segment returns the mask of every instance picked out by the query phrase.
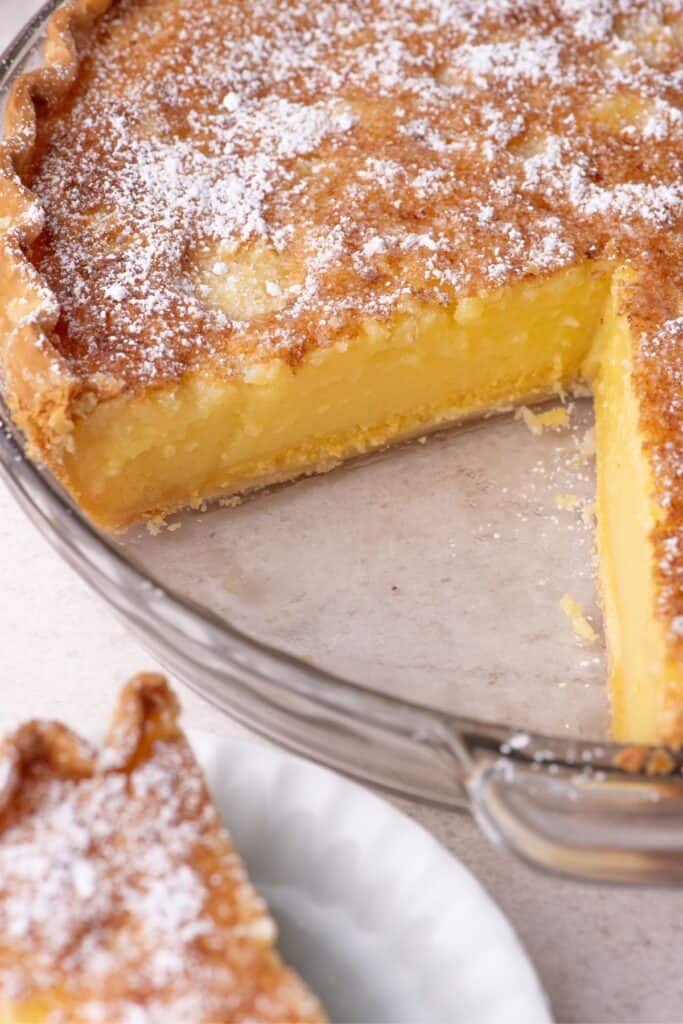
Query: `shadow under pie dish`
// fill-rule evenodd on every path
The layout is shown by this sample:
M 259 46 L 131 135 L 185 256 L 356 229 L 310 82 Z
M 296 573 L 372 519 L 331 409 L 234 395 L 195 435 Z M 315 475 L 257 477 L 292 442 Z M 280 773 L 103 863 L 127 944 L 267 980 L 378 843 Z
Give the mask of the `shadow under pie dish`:
M 601 577 L 610 653 L 614 735 L 621 740 L 681 742 L 681 671 L 680 310 L 681 25 L 677 5 L 631 1 L 610 9 L 587 0 L 545 5 L 418 2 L 320 5 L 148 2 L 68 3 L 50 22 L 45 67 L 17 80 L 8 107 L 2 179 L 2 346 L 8 402 L 36 457 L 45 461 L 97 523 L 109 528 L 331 466 L 341 459 L 457 419 L 589 384 L 596 397 Z
M 191 1024 L 262 1022 L 305 1024 L 326 1020 L 318 1003 L 295 974 L 281 963 L 274 946 L 276 928 L 262 900 L 251 886 L 207 792 L 201 771 L 179 726 L 177 700 L 162 677 L 145 674 L 130 681 L 122 692 L 107 742 L 99 752 L 56 722 L 30 722 L 5 738 L 0 753 L 3 782 L 0 807 L 0 1020 L 21 1024 L 78 1024 L 96 1021 L 117 1024 L 182 1021 Z

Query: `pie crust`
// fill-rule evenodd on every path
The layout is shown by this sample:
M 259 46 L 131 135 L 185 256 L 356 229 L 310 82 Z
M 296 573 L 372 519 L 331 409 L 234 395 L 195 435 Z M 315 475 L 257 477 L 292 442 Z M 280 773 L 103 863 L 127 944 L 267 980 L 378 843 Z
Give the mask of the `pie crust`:
M 276 929 L 220 822 L 193 754 L 178 725 L 178 702 L 162 676 L 140 674 L 122 690 L 107 742 L 99 752 L 60 723 L 32 721 L 5 738 L 0 751 L 0 1007 L 3 1020 L 79 1024 L 96 1020 L 114 1024 L 183 1021 L 187 1024 L 317 1022 L 325 1019 L 318 1003 L 293 972 L 283 966 L 274 948 Z

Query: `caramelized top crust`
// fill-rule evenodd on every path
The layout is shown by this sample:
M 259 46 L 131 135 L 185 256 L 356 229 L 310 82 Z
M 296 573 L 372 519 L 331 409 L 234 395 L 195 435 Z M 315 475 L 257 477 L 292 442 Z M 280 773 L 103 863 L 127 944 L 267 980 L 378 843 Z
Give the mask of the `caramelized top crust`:
M 38 142 L 21 174 L 45 211 L 45 228 L 30 249 L 31 259 L 58 299 L 60 315 L 52 341 L 78 379 L 105 375 L 113 388 L 174 381 L 192 366 L 230 375 L 252 360 L 279 356 L 295 364 L 307 351 L 353 334 L 362 317 L 386 317 L 413 300 L 452 304 L 460 297 L 605 254 L 622 261 L 647 259 L 654 274 L 678 261 L 683 200 L 682 0 L 495 0 L 323 0 L 315 5 L 301 0 L 120 0 L 77 41 L 81 64 L 66 98 L 38 111 Z M 656 315 L 670 316 L 670 301 Z
M 162 677 L 141 675 L 124 689 L 109 739 L 100 753 L 58 723 L 31 722 L 5 739 L 0 754 L 0 996 L 49 1006 L 53 1024 L 79 1024 L 98 1021 L 108 1024 L 214 1024 L 314 1022 L 324 1019 L 316 1002 L 272 950 L 275 929 L 218 820 L 193 756 L 177 724 L 177 702 Z

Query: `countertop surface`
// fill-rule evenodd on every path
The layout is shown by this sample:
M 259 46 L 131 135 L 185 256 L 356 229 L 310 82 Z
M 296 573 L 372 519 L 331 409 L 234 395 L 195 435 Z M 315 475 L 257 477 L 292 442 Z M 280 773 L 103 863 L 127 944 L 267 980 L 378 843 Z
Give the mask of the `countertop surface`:
M 558 1022 L 683 1022 L 683 976 L 678 945 L 683 892 L 637 891 L 572 883 L 541 876 L 491 847 L 470 818 L 397 801 L 404 811 L 430 830 L 472 870 L 509 917 L 536 966 Z M 55 553 L 15 505 L 8 492 L 0 484 L 0 642 L 4 674 L 0 720 L 0 730 L 28 716 L 55 717 L 90 731 L 105 723 L 119 685 L 136 670 L 155 667 L 153 660 Z M 243 732 L 238 726 L 180 685 L 185 725 L 223 734 Z M 39 5 L 32 0 L 0 0 L 0 46 L 6 42 Z

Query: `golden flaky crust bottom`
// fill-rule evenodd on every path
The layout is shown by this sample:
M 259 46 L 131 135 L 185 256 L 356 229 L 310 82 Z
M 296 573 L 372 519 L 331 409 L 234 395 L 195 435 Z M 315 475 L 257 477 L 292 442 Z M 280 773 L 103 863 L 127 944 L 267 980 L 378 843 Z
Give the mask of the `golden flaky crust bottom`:
M 187 1024 L 321 1023 L 323 1012 L 298 978 L 281 964 L 273 946 L 275 928 L 219 822 L 198 767 L 178 725 L 178 702 L 162 676 L 140 675 L 123 689 L 106 744 L 99 752 L 60 723 L 35 721 L 23 726 L 5 739 L 0 752 L 0 1009 L 56 1024 L 100 1020 L 113 1024 L 167 1024 L 171 1021 Z

